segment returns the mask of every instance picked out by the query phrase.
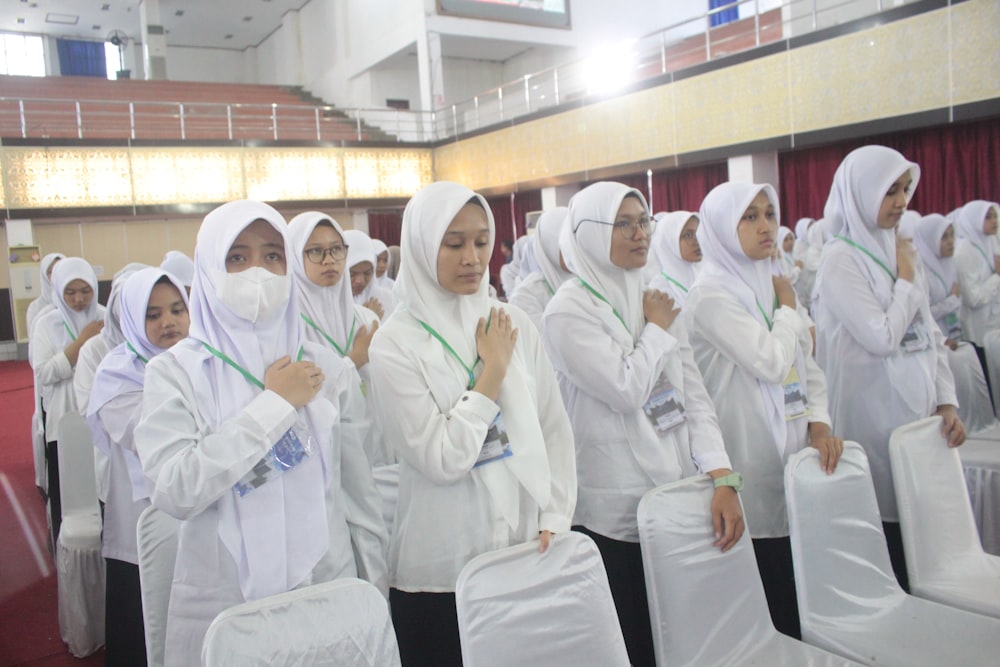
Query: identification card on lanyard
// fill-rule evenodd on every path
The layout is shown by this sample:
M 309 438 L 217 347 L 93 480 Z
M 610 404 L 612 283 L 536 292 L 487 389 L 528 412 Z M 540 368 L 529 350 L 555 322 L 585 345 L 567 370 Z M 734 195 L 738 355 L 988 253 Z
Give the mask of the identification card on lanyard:
M 919 309 L 915 315 L 901 341 L 901 346 L 904 352 L 911 353 L 926 350 L 930 345 L 930 341 Z
M 949 340 L 957 341 L 961 340 L 963 333 L 962 328 L 957 313 L 951 312 L 944 317 L 944 328 L 946 332 L 946 338 Z
M 292 427 L 281 438 L 268 452 L 234 487 L 239 496 L 243 497 L 277 477 L 294 468 L 312 453 L 312 439 L 308 435 L 304 443 Z
M 655 384 L 648 400 L 643 406 L 643 410 L 658 434 L 663 434 L 683 423 L 686 419 L 683 403 L 678 391 L 667 378 L 665 374 L 661 374 Z
M 487 432 L 486 437 L 474 467 L 477 467 L 512 456 L 509 440 L 502 414 L 498 413 L 491 424 Z
M 795 365 L 793 364 L 783 383 L 785 410 L 785 421 L 791 421 L 806 416 L 811 413 L 808 405 L 808 401 Z

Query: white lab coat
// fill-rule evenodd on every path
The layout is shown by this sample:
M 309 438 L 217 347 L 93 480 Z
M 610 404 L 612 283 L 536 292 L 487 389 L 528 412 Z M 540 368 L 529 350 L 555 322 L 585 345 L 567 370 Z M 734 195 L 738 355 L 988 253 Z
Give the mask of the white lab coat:
M 210 357 L 197 341 L 188 338 L 150 361 L 147 367 L 141 419 L 135 430 L 135 441 L 154 506 L 182 520 L 168 614 L 165 665 L 187 666 L 199 664 L 202 639 L 212 619 L 224 609 L 243 602 L 236 563 L 219 537 L 218 502 L 296 422 L 296 409 L 273 391 L 261 391 L 244 409 L 213 432 L 197 404 L 195 389 L 174 355 L 176 350 L 194 346 Z M 326 509 L 329 526 L 329 550 L 299 587 L 347 576 L 361 576 L 388 592 L 384 553 L 387 537 L 381 515 L 381 501 L 375 489 L 362 443 L 367 426 L 356 385 L 340 360 L 323 348 L 307 342 L 304 357 L 321 367 L 325 376 L 323 394 L 340 410 L 340 421 L 333 435 L 331 451 L 325 452 L 330 482 L 326 492 Z
M 78 358 L 73 377 L 73 386 L 78 410 L 85 418 L 95 375 L 98 367 L 109 351 L 106 340 L 103 335 L 97 335 L 85 342 L 78 354 Z M 99 449 L 95 447 L 94 452 L 95 473 L 98 497 L 102 502 L 106 502 L 110 475 L 110 464 L 107 456 Z
M 37 318 L 50 310 L 55 309 L 51 301 L 41 298 L 35 298 L 29 305 L 27 309 L 25 318 L 27 331 L 30 337 L 32 333 L 32 328 L 34 323 Z
M 648 283 L 648 288 L 660 291 L 666 293 L 673 299 L 675 308 L 684 308 L 691 285 L 684 285 L 683 288 L 674 282 L 666 279 L 662 273 L 657 273 L 653 279 Z
M 498 404 L 477 392 L 466 390 L 467 378 L 456 362 L 437 340 L 430 336 L 408 310 L 401 310 L 378 330 L 370 352 L 378 418 L 383 422 L 384 436 L 396 452 L 400 460 L 399 494 L 390 552 L 393 587 L 407 592 L 453 592 L 461 568 L 475 555 L 536 539 L 539 531 L 566 532 L 570 529 L 576 495 L 572 431 L 560 398 L 554 374 L 542 348 L 541 340 L 526 314 L 515 307 L 504 306 L 519 334 L 510 366 L 520 365 L 530 389 L 530 403 L 536 405 L 551 475 L 551 497 L 547 506 L 540 508 L 523 486 L 518 485 L 518 527 L 511 530 L 500 509 L 494 506 L 484 480 L 490 466 L 505 465 L 500 461 L 473 468 L 490 426 L 499 411 Z M 448 369 L 444 375 L 454 375 L 455 382 L 428 387 L 425 369 Z M 518 442 L 510 441 L 513 456 L 517 456 Z
M 553 295 L 553 288 L 548 283 L 544 275 L 540 272 L 536 272 L 520 282 L 515 290 L 508 298 L 508 302 L 518 307 L 526 313 L 538 331 L 542 331 L 542 317 L 545 309 Z
M 961 239 L 957 244 L 954 261 L 960 289 L 961 302 L 960 318 L 965 338 L 979 347 L 983 347 L 986 333 L 1000 327 L 1000 278 L 975 247 L 967 241 Z
M 642 495 L 654 487 L 695 473 L 730 467 L 712 404 L 694 360 L 682 320 L 676 319 L 668 332 L 653 324 L 646 324 L 633 348 L 631 336 L 610 309 L 589 293 L 578 280 L 565 283 L 551 301 L 544 316 L 546 349 L 553 364 L 575 437 L 579 495 L 574 522 L 602 535 L 619 541 L 638 542 L 637 507 Z M 678 392 L 687 420 L 659 436 L 643 409 L 662 373 Z
M 743 474 L 745 484 L 741 496 L 749 528 L 755 538 L 785 537 L 789 534 L 785 504 L 783 470 L 788 457 L 808 445 L 808 424 L 813 421 L 831 425 L 824 375 L 812 357 L 811 322 L 795 309 L 782 306 L 774 313 L 771 331 L 748 312 L 735 296 L 714 286 L 698 285 L 689 294 L 686 310 L 692 348 L 709 394 L 713 397 L 724 440 L 735 469 Z M 799 379 L 805 390 L 810 414 L 786 422 L 785 442 L 776 443 L 759 383 L 783 384 L 797 358 L 804 362 L 805 377 Z
M 817 335 L 817 360 L 826 373 L 830 398 L 830 410 L 837 435 L 860 443 L 866 450 L 883 521 L 898 521 L 898 515 L 888 452 L 889 436 L 898 426 L 930 416 L 941 404 L 957 405 L 953 379 L 939 328 L 933 324 L 924 287 L 901 279 L 895 280 L 889 305 L 883 308 L 866 279 L 862 254 L 845 243 L 830 243 L 825 248 L 820 275 L 826 277 L 817 284 L 817 302 L 813 311 Z M 918 310 L 931 337 L 927 349 L 906 353 L 900 344 Z

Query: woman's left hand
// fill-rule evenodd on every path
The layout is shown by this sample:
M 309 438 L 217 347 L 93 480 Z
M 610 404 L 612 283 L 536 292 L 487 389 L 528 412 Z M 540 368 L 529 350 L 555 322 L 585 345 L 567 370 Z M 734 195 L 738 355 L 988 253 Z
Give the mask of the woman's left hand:
M 744 533 L 745 527 L 742 509 L 736 490 L 730 486 L 720 486 L 715 489 L 711 504 L 711 511 L 714 533 L 716 539 L 713 545 L 720 548 L 724 552 L 728 551 L 737 543 Z
M 829 426 L 821 422 L 814 422 L 809 424 L 810 446 L 817 449 L 820 454 L 820 466 L 828 474 L 832 474 L 835 470 L 836 466 L 843 451 L 844 445 L 843 440 L 832 435 Z
M 964 443 L 966 437 L 966 433 L 964 425 L 959 417 L 955 406 L 951 405 L 940 405 L 934 414 L 941 416 L 943 420 L 942 427 L 942 435 L 947 439 L 949 447 L 957 447 Z
M 539 552 L 544 553 L 548 548 L 553 535 L 552 531 L 544 530 L 539 532 Z

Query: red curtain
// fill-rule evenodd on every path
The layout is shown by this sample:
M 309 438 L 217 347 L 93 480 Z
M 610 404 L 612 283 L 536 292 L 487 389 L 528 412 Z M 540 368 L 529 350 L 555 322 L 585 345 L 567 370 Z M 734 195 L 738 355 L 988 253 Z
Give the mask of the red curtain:
M 654 172 L 652 176 L 652 190 L 650 194 L 648 178 L 645 173 L 622 176 L 611 179 L 640 191 L 649 201 L 653 212 L 683 210 L 698 211 L 703 199 L 712 188 L 728 180 L 728 167 L 726 162 L 717 164 L 705 165 Z M 587 182 L 583 187 L 593 182 Z
M 402 209 L 397 211 L 369 211 L 368 215 L 369 231 L 369 236 L 374 239 L 378 239 L 384 242 L 388 246 L 399 245 L 401 236 Z
M 495 196 L 487 199 L 494 216 L 496 231 L 496 236 L 493 254 L 490 263 L 490 281 L 498 291 L 502 293 L 499 281 L 499 275 L 500 269 L 504 262 L 504 258 L 500 251 L 501 241 L 505 239 L 514 240 L 525 233 L 525 217 L 528 212 L 541 210 L 541 190 L 535 190 Z M 512 219 L 516 225 L 516 238 L 513 227 Z M 513 196 L 513 214 L 511 203 Z
M 791 226 L 800 217 L 822 217 L 833 176 L 842 159 L 853 149 L 866 144 L 880 144 L 893 148 L 921 166 L 921 178 L 909 207 L 921 213 L 947 213 L 973 199 L 996 200 L 1000 195 L 1000 123 L 995 119 L 927 128 L 846 141 L 835 145 L 804 149 L 779 154 L 780 198 L 783 223 Z

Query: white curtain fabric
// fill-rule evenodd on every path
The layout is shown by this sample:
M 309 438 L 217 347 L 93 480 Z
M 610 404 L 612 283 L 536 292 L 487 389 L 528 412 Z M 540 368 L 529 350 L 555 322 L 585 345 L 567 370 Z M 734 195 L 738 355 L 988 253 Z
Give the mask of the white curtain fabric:
M 1000 556 L 1000 427 L 976 434 L 968 439 L 959 450 L 974 516 L 984 550 L 988 553 Z

